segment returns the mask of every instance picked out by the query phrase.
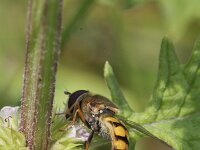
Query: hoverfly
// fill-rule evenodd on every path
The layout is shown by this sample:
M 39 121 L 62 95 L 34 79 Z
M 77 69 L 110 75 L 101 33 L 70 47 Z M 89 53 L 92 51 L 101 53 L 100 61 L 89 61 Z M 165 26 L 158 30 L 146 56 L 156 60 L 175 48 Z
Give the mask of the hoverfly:
M 68 103 L 68 107 L 65 113 L 65 115 L 66 119 L 70 119 L 71 121 L 70 125 L 74 125 L 78 118 L 79 117 L 84 124 L 90 129 L 92 130 L 89 136 L 87 141 L 85 143 L 85 149 L 88 150 L 94 134 L 95 133 L 101 136 L 106 139 L 111 140 L 112 146 L 112 150 L 128 150 L 129 145 L 128 132 L 127 128 L 125 127 L 124 123 L 128 126 L 144 134 L 162 142 L 163 143 L 169 145 L 153 135 L 148 131 L 144 128 L 138 124 L 131 121 L 125 121 L 116 114 L 120 112 L 119 111 L 118 107 L 112 103 L 109 99 L 100 95 L 95 95 L 86 90 L 79 90 L 73 93 L 65 92 L 65 94 L 69 95 Z
M 87 141 L 85 143 L 85 149 L 88 150 L 94 133 L 95 133 L 101 136 L 106 139 L 111 140 L 112 146 L 112 150 L 128 150 L 128 144 L 129 146 L 128 137 L 128 131 L 127 129 L 121 121 L 116 117 L 115 118 L 115 114 L 119 112 L 119 109 L 109 100 L 107 98 L 100 95 L 94 95 L 89 92 L 90 91 L 83 90 L 79 90 L 73 93 L 65 92 L 67 93 L 64 93 L 69 95 L 68 105 L 68 109 L 66 110 L 65 115 L 66 119 L 71 119 L 71 125 L 72 125 L 77 121 L 78 117 L 79 117 L 84 124 L 90 129 L 92 130 Z

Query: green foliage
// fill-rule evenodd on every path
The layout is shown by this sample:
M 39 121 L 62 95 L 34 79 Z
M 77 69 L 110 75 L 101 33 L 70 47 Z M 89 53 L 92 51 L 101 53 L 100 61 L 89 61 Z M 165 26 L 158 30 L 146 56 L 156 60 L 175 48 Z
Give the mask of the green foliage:
M 200 142 L 199 144 L 200 136 L 199 134 L 200 130 L 200 119 L 199 115 L 200 109 L 199 97 L 200 89 L 200 71 L 199 67 L 200 63 L 200 39 L 196 42 L 192 56 L 187 64 L 185 65 L 180 64 L 175 53 L 174 48 L 172 42 L 165 37 L 162 42 L 159 61 L 159 67 L 158 78 L 149 104 L 146 110 L 142 113 L 138 113 L 132 112 L 132 115 L 128 116 L 129 120 L 138 123 L 144 127 L 150 133 L 169 144 L 175 149 L 180 150 L 185 149 L 189 150 L 191 149 L 195 150 L 200 149 Z M 138 135 L 141 136 L 141 133 L 135 133 L 130 130 L 130 136 L 138 139 Z M 117 99 L 114 101 L 120 106 L 118 107 L 123 108 L 122 102 Z M 119 91 L 111 90 L 112 95 L 116 95 Z M 114 82 L 107 82 L 109 86 L 116 85 Z M 111 68 L 107 64 L 105 70 L 110 70 Z

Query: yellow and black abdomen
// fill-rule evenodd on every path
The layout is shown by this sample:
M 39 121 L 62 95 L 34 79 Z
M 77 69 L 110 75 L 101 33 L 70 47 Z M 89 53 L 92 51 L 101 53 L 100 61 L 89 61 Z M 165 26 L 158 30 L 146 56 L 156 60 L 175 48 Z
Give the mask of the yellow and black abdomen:
M 100 119 L 101 129 L 99 134 L 105 138 L 109 138 L 111 140 L 112 144 L 112 150 L 128 150 L 129 143 L 128 140 L 128 131 L 125 126 L 121 123 L 122 122 L 113 116 L 108 115 L 104 115 L 100 117 Z

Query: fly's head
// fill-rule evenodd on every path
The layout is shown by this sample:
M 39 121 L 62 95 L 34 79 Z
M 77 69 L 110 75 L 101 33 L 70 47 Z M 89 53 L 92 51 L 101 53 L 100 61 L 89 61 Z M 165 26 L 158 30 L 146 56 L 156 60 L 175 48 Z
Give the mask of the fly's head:
M 84 94 L 88 93 L 88 91 L 84 90 L 80 90 L 76 91 L 72 93 L 68 93 L 64 92 L 69 95 L 68 104 L 68 108 L 65 116 L 66 118 L 67 119 L 71 117 L 72 117 L 73 113 L 75 112 L 77 108 L 76 109 L 77 103 L 78 105 L 81 101 L 80 102 L 80 97 Z

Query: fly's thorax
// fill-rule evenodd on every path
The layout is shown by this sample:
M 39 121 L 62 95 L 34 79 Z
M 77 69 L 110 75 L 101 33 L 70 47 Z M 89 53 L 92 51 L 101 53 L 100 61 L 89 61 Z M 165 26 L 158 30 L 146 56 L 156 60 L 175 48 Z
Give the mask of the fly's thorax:
M 86 120 L 89 125 L 89 129 L 90 127 L 93 131 L 98 132 L 100 128 L 99 127 L 99 114 L 94 114 L 87 110 L 89 109 L 85 108 L 85 106 L 83 106 L 83 114 Z
M 96 115 L 92 112 L 90 108 L 91 102 L 95 101 L 94 100 L 90 98 L 93 96 L 89 93 L 88 93 L 81 102 L 81 109 L 84 117 L 87 122 L 87 124 L 88 128 L 89 128 L 95 131 L 96 132 L 98 132 L 99 128 L 98 129 L 99 114 L 97 113 Z
M 108 100 L 102 99 L 105 98 L 98 95 L 94 95 L 94 96 L 88 93 L 81 102 L 81 107 L 84 117 L 88 123 L 90 128 L 96 132 L 99 132 L 100 129 L 99 124 L 99 117 L 103 114 L 107 114 L 114 115 L 115 113 L 114 109 L 118 109 L 114 106 L 114 104 L 109 103 L 109 105 L 108 106 L 103 103 L 105 101 L 107 105 L 108 103 Z M 109 109 L 111 108 L 112 105 L 113 110 Z
M 87 100 L 87 110 L 92 114 L 97 115 L 101 113 L 106 113 L 103 111 L 109 111 L 113 113 L 114 114 L 119 112 L 119 109 L 108 99 L 107 98 L 100 95 L 95 95 L 89 94 L 91 95 L 86 98 Z

